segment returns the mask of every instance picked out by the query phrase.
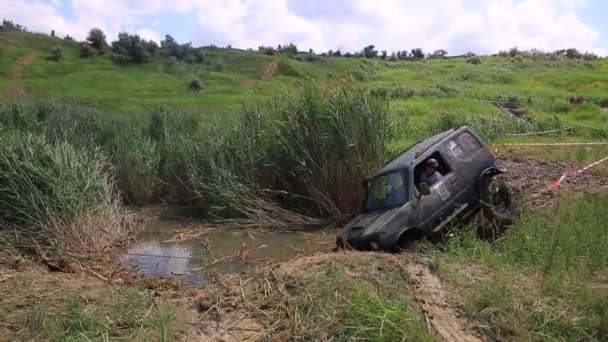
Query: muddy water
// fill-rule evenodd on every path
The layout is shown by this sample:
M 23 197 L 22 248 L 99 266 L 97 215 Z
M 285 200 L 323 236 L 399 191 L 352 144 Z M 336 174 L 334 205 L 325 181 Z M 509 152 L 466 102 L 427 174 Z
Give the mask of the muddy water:
M 242 229 L 218 226 L 213 227 L 166 220 L 160 220 L 152 223 L 146 231 L 138 237 L 138 243 L 121 258 L 123 262 L 136 268 L 147 276 L 164 277 L 174 277 L 191 283 L 196 286 L 204 286 L 212 272 L 244 272 L 258 264 L 270 261 L 281 261 L 303 254 L 330 250 L 335 244 L 336 231 L 321 228 L 297 227 L 290 229 L 267 229 L 263 230 L 253 229 Z

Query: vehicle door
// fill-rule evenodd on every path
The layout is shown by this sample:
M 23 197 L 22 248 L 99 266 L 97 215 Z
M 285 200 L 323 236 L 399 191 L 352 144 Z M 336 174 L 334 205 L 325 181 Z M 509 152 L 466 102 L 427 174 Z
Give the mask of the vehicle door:
M 455 195 L 459 192 L 458 188 L 461 182 L 460 174 L 453 169 L 453 163 L 447 152 L 437 148 L 417 163 L 414 169 L 414 181 L 416 185 L 415 193 L 418 198 L 416 211 L 418 216 L 419 227 L 429 232 L 439 225 L 453 213 L 459 204 L 454 199 Z M 430 194 L 421 197 L 418 187 L 421 181 L 420 179 L 426 163 L 429 158 L 433 158 L 437 160 L 439 164 L 438 170 L 441 174 L 442 178 L 430 187 Z

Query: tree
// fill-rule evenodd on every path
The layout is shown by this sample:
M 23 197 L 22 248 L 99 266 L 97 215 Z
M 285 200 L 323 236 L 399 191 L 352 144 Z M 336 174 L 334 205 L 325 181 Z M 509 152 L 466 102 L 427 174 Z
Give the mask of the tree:
M 431 58 L 444 58 L 449 53 L 445 50 L 443 49 L 440 49 L 436 50 L 432 53 Z
M 268 55 L 274 55 L 275 53 L 275 51 L 273 47 L 269 46 L 259 46 L 258 49 L 258 51 Z
M 198 60 L 197 56 L 191 56 L 196 52 L 191 43 L 180 44 L 171 36 L 166 34 L 165 40 L 161 41 L 161 49 L 167 57 L 174 57 L 180 61 L 187 61 L 192 62 Z
M 283 47 L 282 48 L 280 44 L 278 46 L 278 51 L 294 56 L 298 54 L 298 49 L 296 45 L 292 43 L 287 44 L 283 45 Z
M 419 59 L 423 59 L 425 55 L 424 54 L 423 50 L 420 48 L 414 48 L 416 49 L 411 49 L 411 58 Z
M 68 34 L 69 35 L 66 35 L 63 39 L 67 41 L 74 41 L 74 38 Z
M 13 21 L 9 20 L 3 19 L 1 24 L 0 27 L 0 31 L 20 31 L 25 32 L 26 28 L 18 24 L 15 24 Z
M 565 53 L 567 58 L 570 59 L 579 59 L 583 57 L 583 56 L 577 49 L 573 48 L 570 48 L 565 51 Z
M 106 37 L 105 33 L 100 29 L 98 28 L 94 28 L 90 30 L 88 35 L 87 40 L 92 47 L 98 50 L 102 50 L 103 49 L 107 46 Z
M 381 53 L 380 58 L 383 60 L 385 60 L 387 56 L 387 52 L 386 50 L 382 50 Z
M 146 46 L 147 42 L 137 35 L 132 35 L 125 32 L 119 34 L 117 41 L 112 42 L 112 58 L 119 63 L 146 63 L 149 58 L 149 53 L 145 46 Z
M 375 50 L 375 46 L 372 44 L 367 46 L 363 48 L 363 54 L 365 58 L 373 58 L 377 57 L 379 51 Z
M 397 61 L 398 59 L 398 55 L 394 52 L 392 52 L 390 57 L 389 60 L 392 61 Z

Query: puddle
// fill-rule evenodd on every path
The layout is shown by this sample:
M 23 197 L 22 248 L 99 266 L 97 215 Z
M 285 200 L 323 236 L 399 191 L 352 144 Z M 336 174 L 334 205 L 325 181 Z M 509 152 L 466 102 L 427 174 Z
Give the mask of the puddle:
M 265 231 L 239 229 L 227 227 L 212 227 L 173 221 L 161 220 L 151 224 L 147 231 L 138 237 L 138 243 L 121 258 L 123 262 L 137 269 L 147 276 L 162 277 L 174 277 L 191 283 L 196 286 L 204 286 L 211 272 L 244 272 L 259 263 L 287 260 L 298 255 L 330 250 L 335 244 L 336 230 L 301 228 L 276 231 L 269 229 Z

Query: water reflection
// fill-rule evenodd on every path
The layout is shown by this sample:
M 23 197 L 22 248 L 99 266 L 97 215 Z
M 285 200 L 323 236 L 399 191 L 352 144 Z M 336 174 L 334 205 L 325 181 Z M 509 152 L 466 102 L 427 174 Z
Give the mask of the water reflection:
M 177 233 L 184 230 L 184 225 L 178 222 L 162 221 L 152 225 L 148 231 L 140 237 L 140 242 L 123 256 L 123 262 L 133 266 L 146 275 L 158 277 L 176 277 L 198 286 L 205 286 L 209 271 L 228 272 L 242 272 L 247 270 L 254 264 L 271 260 L 276 261 L 284 260 L 298 255 L 330 250 L 335 240 L 335 231 L 302 229 L 277 232 L 273 231 L 263 232 L 236 230 L 228 228 L 222 229 L 209 229 L 201 226 L 200 230 L 188 228 L 189 234 L 200 232 L 200 236 L 185 240 L 178 241 L 174 239 Z

